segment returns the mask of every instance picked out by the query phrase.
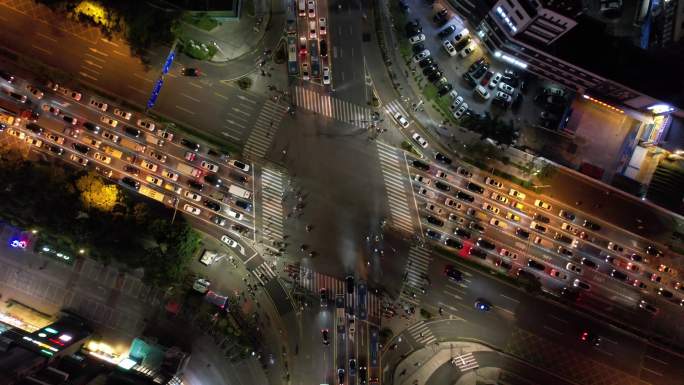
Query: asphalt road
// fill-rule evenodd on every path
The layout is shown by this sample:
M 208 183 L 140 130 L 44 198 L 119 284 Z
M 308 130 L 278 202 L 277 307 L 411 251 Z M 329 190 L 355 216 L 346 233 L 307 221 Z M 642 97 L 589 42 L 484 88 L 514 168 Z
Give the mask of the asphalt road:
M 337 0 L 329 0 L 330 4 L 329 10 L 330 16 L 330 39 L 332 50 L 332 66 L 334 95 L 338 98 L 363 105 L 369 100 L 365 87 L 365 60 L 362 48 L 362 37 L 364 12 L 361 8 L 360 0 L 347 1 Z

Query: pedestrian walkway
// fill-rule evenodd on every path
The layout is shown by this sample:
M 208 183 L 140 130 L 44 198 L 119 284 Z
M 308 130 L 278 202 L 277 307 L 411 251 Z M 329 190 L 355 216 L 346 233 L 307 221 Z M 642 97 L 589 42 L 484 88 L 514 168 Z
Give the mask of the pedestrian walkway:
M 251 272 L 260 283 L 264 285 L 270 280 L 277 277 L 277 275 L 269 265 L 270 264 L 266 261 L 259 265 L 253 270 Z
M 404 183 L 408 178 L 405 166 L 405 159 L 400 154 L 399 150 L 387 144 L 376 141 L 377 150 L 381 165 L 381 169 L 385 185 L 385 189 L 388 197 L 387 201 L 389 205 L 391 217 L 390 225 L 413 235 L 414 229 L 413 221 L 409 207 L 409 201 Z
M 462 372 L 469 370 L 473 370 L 478 368 L 479 366 L 476 359 L 473 355 L 471 351 L 462 355 L 458 356 L 452 358 L 451 363 L 457 367 Z
M 421 320 L 407 328 L 410 336 L 419 343 L 427 345 L 436 341 L 436 338 L 432 332 L 429 327 L 425 322 Z
M 361 106 L 342 100 L 332 97 L 324 93 L 322 89 L 319 91 L 314 89 L 295 86 L 294 89 L 294 103 L 298 106 L 312 111 L 323 116 L 329 117 L 362 128 L 367 128 L 372 119 L 372 109 Z
M 400 99 L 395 99 L 387 103 L 384 107 L 385 111 L 393 118 L 396 113 L 398 113 L 411 122 L 410 118 L 411 116 L 404 108 L 401 104 L 399 100 Z
M 306 267 L 300 266 L 298 273 L 293 273 L 299 284 L 302 288 L 317 294 L 322 288 L 328 289 L 328 298 L 333 298 L 338 294 L 345 294 L 345 286 L 343 281 L 335 277 L 316 272 Z
M 401 291 L 400 300 L 417 305 L 418 303 L 414 295 L 417 292 L 422 292 L 427 285 L 428 287 L 428 271 L 429 265 L 432 260 L 429 251 L 420 247 L 414 246 L 409 250 L 409 257 L 404 275 L 404 284 Z
M 248 139 L 244 147 L 244 154 L 251 159 L 263 158 L 270 147 L 274 136 L 280 122 L 286 113 L 287 106 L 279 104 L 269 99 L 263 105 Z
M 286 192 L 287 177 L 281 172 L 274 170 L 264 168 L 261 173 L 262 192 L 261 197 L 261 212 L 262 234 L 263 238 L 270 240 L 270 243 L 284 242 L 284 221 L 283 198 Z

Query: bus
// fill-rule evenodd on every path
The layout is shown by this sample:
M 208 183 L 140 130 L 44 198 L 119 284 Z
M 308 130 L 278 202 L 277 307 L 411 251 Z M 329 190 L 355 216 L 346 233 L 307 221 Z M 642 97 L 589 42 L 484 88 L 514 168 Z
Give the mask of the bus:
M 287 40 L 288 58 L 288 71 L 289 75 L 298 75 L 299 69 L 297 59 L 297 53 L 296 38 L 293 36 L 288 36 Z
M 369 364 L 369 382 L 371 385 L 375 385 L 379 384 L 380 369 L 379 356 L 379 331 L 377 327 L 370 327 L 370 344 L 369 351 L 370 355 Z
M 165 204 L 165 200 L 166 196 L 165 195 L 154 190 L 144 185 L 141 185 L 138 191 L 143 195 L 160 202 Z
M 18 126 L 22 118 L 35 122 L 34 115 L 31 110 L 26 109 L 19 106 L 15 103 L 11 101 L 3 99 L 0 99 L 0 123 L 9 126 L 13 125 Z

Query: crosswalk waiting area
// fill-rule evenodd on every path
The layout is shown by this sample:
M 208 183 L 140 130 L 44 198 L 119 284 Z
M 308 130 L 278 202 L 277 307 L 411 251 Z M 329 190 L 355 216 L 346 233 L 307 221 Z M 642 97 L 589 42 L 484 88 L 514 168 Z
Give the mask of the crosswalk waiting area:
M 428 269 L 432 260 L 429 251 L 420 247 L 414 246 L 409 251 L 409 256 L 403 278 L 404 282 L 400 296 L 400 300 L 414 305 L 418 305 L 417 293 L 421 293 L 423 289 L 427 287 Z
M 315 89 L 294 86 L 294 101 L 296 106 L 312 111 L 318 114 L 362 128 L 367 128 L 372 119 L 372 109 L 357 105 L 331 96 Z
M 408 177 L 406 173 L 405 164 L 405 159 L 399 150 L 387 144 L 376 141 L 376 146 L 379 158 L 390 210 L 390 225 L 398 229 L 406 232 L 412 235 L 414 232 L 413 220 L 409 206 L 409 198 L 404 183 Z
M 426 345 L 436 342 L 437 340 L 427 324 L 422 320 L 407 328 L 408 333 L 413 339 L 419 343 Z
M 285 115 L 287 110 L 287 106 L 275 102 L 271 100 L 267 100 L 264 104 L 259 114 L 252 130 L 244 146 L 244 155 L 252 159 L 264 157 L 270 147 L 274 136 L 281 121 Z
M 261 233 L 267 244 L 274 242 L 282 242 L 284 239 L 284 219 L 283 198 L 286 192 L 287 176 L 280 171 L 264 168 L 261 177 L 262 188 L 261 201 L 261 217 L 262 229 Z

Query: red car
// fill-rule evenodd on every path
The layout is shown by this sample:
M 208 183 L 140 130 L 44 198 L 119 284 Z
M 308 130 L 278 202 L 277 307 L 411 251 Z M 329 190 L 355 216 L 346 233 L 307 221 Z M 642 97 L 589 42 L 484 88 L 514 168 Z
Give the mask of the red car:
M 480 84 L 483 86 L 487 85 L 489 81 L 492 77 L 495 74 L 491 71 L 487 71 L 483 77 L 480 81 Z

